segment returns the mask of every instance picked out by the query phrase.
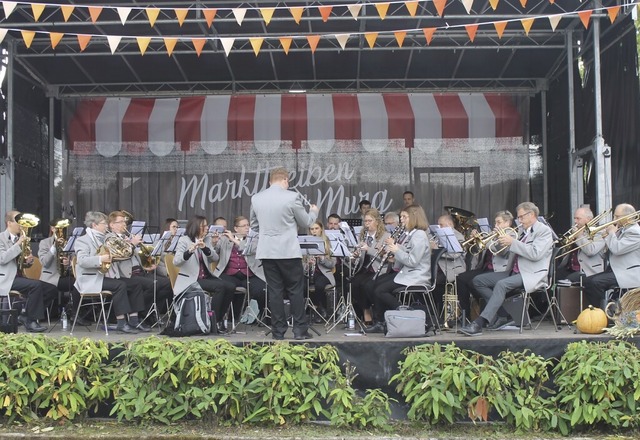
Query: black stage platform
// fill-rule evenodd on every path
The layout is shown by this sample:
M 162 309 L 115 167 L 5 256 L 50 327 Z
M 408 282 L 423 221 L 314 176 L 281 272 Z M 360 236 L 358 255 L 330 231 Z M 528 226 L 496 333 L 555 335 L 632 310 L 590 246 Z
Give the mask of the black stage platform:
M 482 336 L 469 337 L 451 330 L 443 331 L 439 334 L 421 338 L 395 339 L 387 338 L 380 334 L 363 334 L 350 330 L 345 330 L 343 325 L 338 325 L 328 333 L 324 326 L 318 324 L 314 326 L 321 334 L 305 342 L 310 345 L 327 344 L 335 346 L 343 363 L 349 361 L 356 369 L 358 376 L 354 383 L 357 389 L 380 388 L 391 394 L 395 394 L 388 384 L 390 378 L 397 372 L 398 361 L 405 357 L 401 354 L 405 348 L 422 344 L 440 343 L 444 345 L 453 342 L 459 347 L 488 355 L 496 355 L 503 350 L 520 351 L 527 349 L 546 358 L 560 358 L 569 343 L 585 339 L 597 341 L 605 341 L 611 338 L 607 335 L 589 335 L 576 333 L 564 324 L 557 332 L 551 321 L 545 321 L 536 329 L 525 328 L 522 333 L 515 327 L 497 331 L 485 331 Z M 258 325 L 248 326 L 239 324 L 235 333 L 224 336 L 212 335 L 203 337 L 212 338 L 222 337 L 234 344 L 259 343 L 274 343 L 270 336 L 266 335 L 266 328 Z M 156 330 L 149 333 L 140 333 L 136 335 L 120 334 L 112 330 L 107 337 L 103 331 L 96 331 L 95 328 L 76 327 L 72 337 L 104 340 L 115 343 L 134 340 L 151 336 L 161 337 Z M 69 330 L 62 330 L 59 324 L 52 324 L 52 331 L 46 334 L 52 337 L 70 336 Z M 285 342 L 294 343 L 302 343 L 294 340 L 290 330 L 285 336 Z M 183 340 L 199 338 L 195 336 Z M 534 327 L 538 324 L 534 320 Z

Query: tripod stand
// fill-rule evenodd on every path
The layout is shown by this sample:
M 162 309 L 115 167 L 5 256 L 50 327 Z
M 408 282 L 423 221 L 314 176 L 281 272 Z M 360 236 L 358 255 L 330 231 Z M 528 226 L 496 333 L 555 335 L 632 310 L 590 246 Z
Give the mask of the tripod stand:
M 157 267 L 153 271 L 153 300 L 151 305 L 144 318 L 139 322 L 143 323 L 152 316 L 155 316 L 155 321 L 151 326 L 152 329 L 156 326 L 160 326 L 160 317 L 157 305 Z M 154 260 L 154 264 L 156 267 L 162 256 L 166 243 L 173 238 L 170 231 L 165 231 L 154 247 L 150 254 L 148 256 L 149 259 Z

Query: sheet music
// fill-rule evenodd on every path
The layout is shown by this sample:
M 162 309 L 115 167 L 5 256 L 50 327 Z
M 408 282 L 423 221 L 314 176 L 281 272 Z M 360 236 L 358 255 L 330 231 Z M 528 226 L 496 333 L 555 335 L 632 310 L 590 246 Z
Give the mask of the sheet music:
M 142 221 L 133 221 L 131 225 L 130 232 L 131 235 L 143 235 L 146 224 L 146 222 Z
M 173 238 L 170 245 L 167 250 L 167 252 L 171 253 L 175 252 L 176 247 L 180 237 L 184 235 L 186 231 L 185 228 L 179 228 L 176 234 Z
M 325 234 L 329 240 L 330 246 L 331 256 L 340 257 L 350 256 L 351 254 L 346 243 L 345 244 L 344 237 L 342 231 L 338 230 L 325 230 Z
M 358 243 L 352 229 L 348 223 L 344 221 L 343 221 L 339 223 L 340 227 L 340 229 L 344 235 L 348 246 L 352 248 L 356 247 Z
M 298 240 L 303 254 L 310 255 L 324 255 L 326 252 L 325 247 L 325 243 L 322 237 L 319 237 L 307 235 L 305 236 L 299 236 Z
M 456 237 L 454 232 L 451 227 L 446 227 L 442 228 L 437 228 L 437 235 L 440 245 L 445 248 L 447 252 L 454 253 L 462 253 L 463 251 L 460 243 Z
M 492 229 L 490 224 L 487 218 L 480 218 L 476 220 L 479 227 L 480 232 L 487 233 L 491 233 Z

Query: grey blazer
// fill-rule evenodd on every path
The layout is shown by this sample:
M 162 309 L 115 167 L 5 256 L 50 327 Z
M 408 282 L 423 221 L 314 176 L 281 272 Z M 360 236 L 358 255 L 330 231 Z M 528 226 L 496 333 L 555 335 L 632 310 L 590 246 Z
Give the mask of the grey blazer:
M 221 236 L 217 244 L 216 250 L 219 255 L 219 261 L 213 273 L 218 278 L 225 270 L 229 262 L 234 243 L 225 236 Z M 260 261 L 255 256 L 255 251 L 257 247 L 258 238 L 257 236 L 252 239 L 250 246 L 250 248 L 245 256 L 245 260 L 250 271 L 263 281 L 265 281 L 264 270 Z M 241 241 L 239 246 L 240 252 L 244 252 L 247 246 L 247 239 Z
M 74 285 L 80 293 L 96 293 L 102 291 L 102 287 L 104 276 L 98 269 L 101 267 L 100 257 L 97 253 L 100 244 L 88 232 L 76 240 L 74 246 L 77 261 L 76 268 L 76 280 Z
M 400 249 L 395 254 L 394 269 L 400 270 L 394 278 L 394 282 L 407 286 L 421 284 L 431 285 L 431 249 L 429 244 L 429 240 L 425 231 L 414 229 L 409 234 L 404 243 L 400 245 Z
M 316 257 L 316 265 L 320 272 L 326 276 L 332 286 L 335 286 L 335 277 L 333 272 L 337 262 L 337 258 L 324 255 L 323 261 Z
M 210 236 L 205 237 L 204 242 L 211 252 L 207 257 L 200 249 L 196 249 L 195 253 L 187 260 L 184 259 L 184 252 L 190 248 L 195 243 L 186 234 L 179 239 L 176 247 L 176 251 L 174 257 L 174 265 L 180 269 L 176 279 L 173 290 L 175 295 L 179 294 L 192 284 L 198 281 L 199 269 L 200 269 L 198 255 L 206 259 L 207 264 L 205 266 L 211 275 L 215 276 L 211 268 L 211 263 L 219 261 L 219 256 L 214 249 Z
M 370 258 L 374 258 L 378 252 L 380 247 L 384 246 L 384 241 L 392 235 L 388 232 L 384 232 L 384 233 L 379 240 L 375 238 L 375 236 L 372 237 L 372 244 L 368 248 L 366 253 Z M 376 258 L 371 265 L 373 272 L 377 272 L 382 264 L 382 258 Z M 364 236 L 364 240 L 366 240 L 366 233 Z
M 587 276 L 595 275 L 604 271 L 604 260 L 606 243 L 601 234 L 596 235 L 593 240 L 589 239 L 588 235 L 585 234 L 576 239 L 575 243 L 577 247 L 580 247 L 578 254 L 578 260 L 580 264 L 581 271 Z
M 636 222 L 626 227 L 622 228 L 617 234 L 610 234 L 605 237 L 605 241 L 609 251 L 609 262 L 620 288 L 634 288 L 640 286 L 640 227 Z
M 513 241 L 509 248 L 510 254 L 507 270 L 511 271 L 514 265 L 516 254 L 518 257 L 518 267 L 523 280 L 523 284 L 526 292 L 530 293 L 540 289 L 548 287 L 548 276 L 553 247 L 554 243 L 552 231 L 549 227 L 538 221 L 532 225 L 530 232 L 526 235 L 524 243 L 517 239 Z
M 21 247 L 16 242 L 15 244 L 11 241 L 9 232 L 6 230 L 0 233 L 0 296 L 8 296 L 17 272 L 17 258 L 21 253 Z
M 40 281 L 57 286 L 60 278 L 60 275 L 58 271 L 57 260 L 58 262 L 57 254 L 51 254 L 51 248 L 54 244 L 55 240 L 55 236 L 51 236 L 39 242 L 38 257 L 42 266 Z
M 278 185 L 273 185 L 252 197 L 250 220 L 251 229 L 260 234 L 256 255 L 258 259 L 282 259 L 301 258 L 301 250 L 297 239 L 298 227 L 307 228 L 313 224 L 318 216 L 315 211 L 307 212 L 303 205 L 302 197 L 295 192 L 287 190 Z

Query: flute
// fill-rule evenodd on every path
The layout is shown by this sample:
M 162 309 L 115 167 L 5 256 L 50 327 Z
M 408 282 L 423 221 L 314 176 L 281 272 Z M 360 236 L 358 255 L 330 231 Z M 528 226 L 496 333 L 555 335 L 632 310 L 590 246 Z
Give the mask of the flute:
M 306 197 L 306 196 L 301 193 L 297 188 L 291 188 L 294 190 L 302 197 L 303 201 L 307 206 L 311 206 L 312 205 Z

